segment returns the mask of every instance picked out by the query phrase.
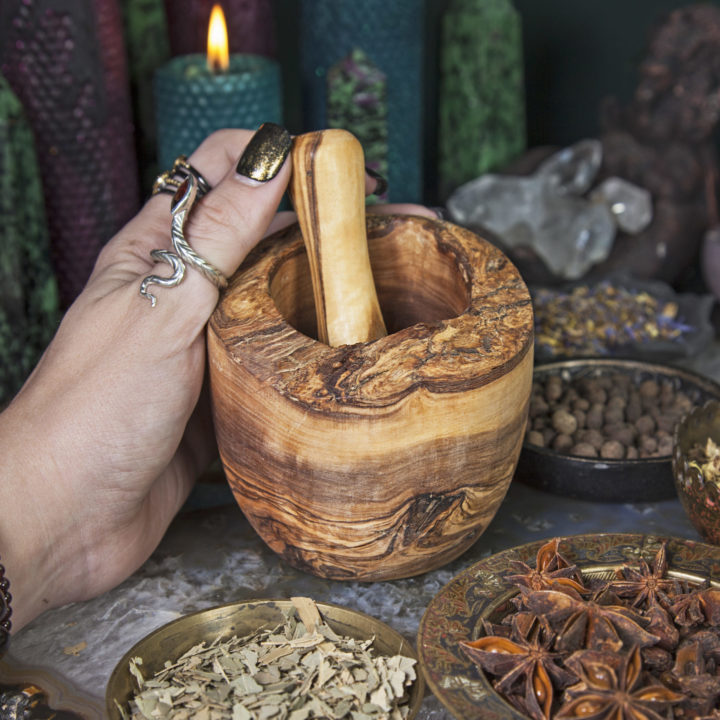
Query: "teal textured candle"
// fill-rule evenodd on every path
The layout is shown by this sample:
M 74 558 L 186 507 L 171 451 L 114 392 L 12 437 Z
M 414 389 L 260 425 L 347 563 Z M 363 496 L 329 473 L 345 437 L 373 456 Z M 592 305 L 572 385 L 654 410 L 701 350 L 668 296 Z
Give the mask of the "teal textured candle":
M 175 57 L 156 71 L 154 86 L 156 129 L 158 140 L 158 159 L 161 167 L 168 169 L 179 154 L 189 155 L 212 131 L 224 128 L 245 128 L 254 129 L 266 121 L 282 124 L 282 88 L 280 68 L 276 61 L 260 56 L 240 54 L 231 55 L 228 70 L 216 71 L 208 70 L 206 57 L 200 54 Z

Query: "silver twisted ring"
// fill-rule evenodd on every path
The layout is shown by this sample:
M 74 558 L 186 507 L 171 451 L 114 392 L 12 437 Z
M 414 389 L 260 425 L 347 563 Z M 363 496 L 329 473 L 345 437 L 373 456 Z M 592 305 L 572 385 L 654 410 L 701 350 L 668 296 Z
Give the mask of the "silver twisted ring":
M 184 180 L 191 175 L 196 178 L 198 187 L 198 196 L 201 197 L 210 191 L 211 187 L 205 178 L 188 161 L 186 155 L 181 155 L 176 158 L 171 169 L 165 171 L 158 175 L 153 185 L 151 196 L 161 193 L 175 194 Z
M 151 307 L 155 306 L 157 299 L 147 288 L 154 283 L 164 287 L 175 287 L 182 282 L 187 264 L 194 268 L 219 289 L 227 287 L 227 279 L 222 272 L 193 250 L 185 238 L 184 233 L 185 226 L 194 205 L 202 195 L 199 181 L 192 168 L 175 192 L 171 209 L 171 236 L 174 252 L 168 250 L 156 249 L 150 253 L 153 258 L 166 262 L 172 266 L 173 274 L 168 277 L 153 275 L 146 276 L 141 283 L 140 294 L 151 301 Z

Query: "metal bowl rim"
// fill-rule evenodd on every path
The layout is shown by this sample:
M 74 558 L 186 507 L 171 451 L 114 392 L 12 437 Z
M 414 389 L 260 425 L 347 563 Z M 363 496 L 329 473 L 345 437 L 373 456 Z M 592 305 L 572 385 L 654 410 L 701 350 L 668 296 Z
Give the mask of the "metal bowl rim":
M 125 672 L 131 658 L 138 655 L 140 649 L 162 632 L 204 614 L 234 608 L 257 605 L 271 606 L 276 605 L 279 609 L 283 606 L 292 607 L 292 600 L 288 598 L 257 598 L 230 602 L 201 609 L 183 615 L 159 626 L 135 642 L 116 664 L 106 685 L 105 700 L 106 710 L 115 709 L 115 698 L 110 694 L 118 675 Z M 416 678 L 408 689 L 410 711 L 407 719 L 411 720 L 416 716 L 425 694 L 425 680 L 418 653 L 410 641 L 399 632 L 383 621 L 365 612 L 334 603 L 314 601 L 322 616 L 323 609 L 340 610 L 358 618 L 364 618 L 379 626 L 383 633 L 390 633 L 402 641 L 405 652 L 399 653 L 416 661 Z

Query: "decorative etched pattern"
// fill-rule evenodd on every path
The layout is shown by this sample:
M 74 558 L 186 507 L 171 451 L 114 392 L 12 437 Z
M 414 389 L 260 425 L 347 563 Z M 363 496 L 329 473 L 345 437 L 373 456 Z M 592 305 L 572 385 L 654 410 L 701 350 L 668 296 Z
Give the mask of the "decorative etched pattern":
M 694 408 L 676 427 L 675 432 L 672 465 L 676 490 L 684 509 L 693 525 L 706 541 L 720 546 L 720 488 L 716 483 L 705 480 L 698 466 L 689 462 L 689 451 L 696 445 L 704 446 L 709 437 L 717 442 L 720 425 L 720 402 L 711 399 L 701 407 Z

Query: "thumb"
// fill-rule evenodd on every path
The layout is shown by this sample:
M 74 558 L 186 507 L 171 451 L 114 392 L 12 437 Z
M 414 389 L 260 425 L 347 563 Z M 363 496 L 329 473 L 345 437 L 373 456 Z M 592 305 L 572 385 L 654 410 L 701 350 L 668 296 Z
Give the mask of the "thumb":
M 248 253 L 263 236 L 272 222 L 290 177 L 290 162 L 288 158 L 292 143 L 290 134 L 281 126 L 265 122 L 250 139 L 237 162 L 233 164 L 219 183 L 197 203 L 186 227 L 186 238 L 196 252 L 216 267 L 227 277 L 233 273 Z M 204 147 L 190 160 L 202 168 Z

